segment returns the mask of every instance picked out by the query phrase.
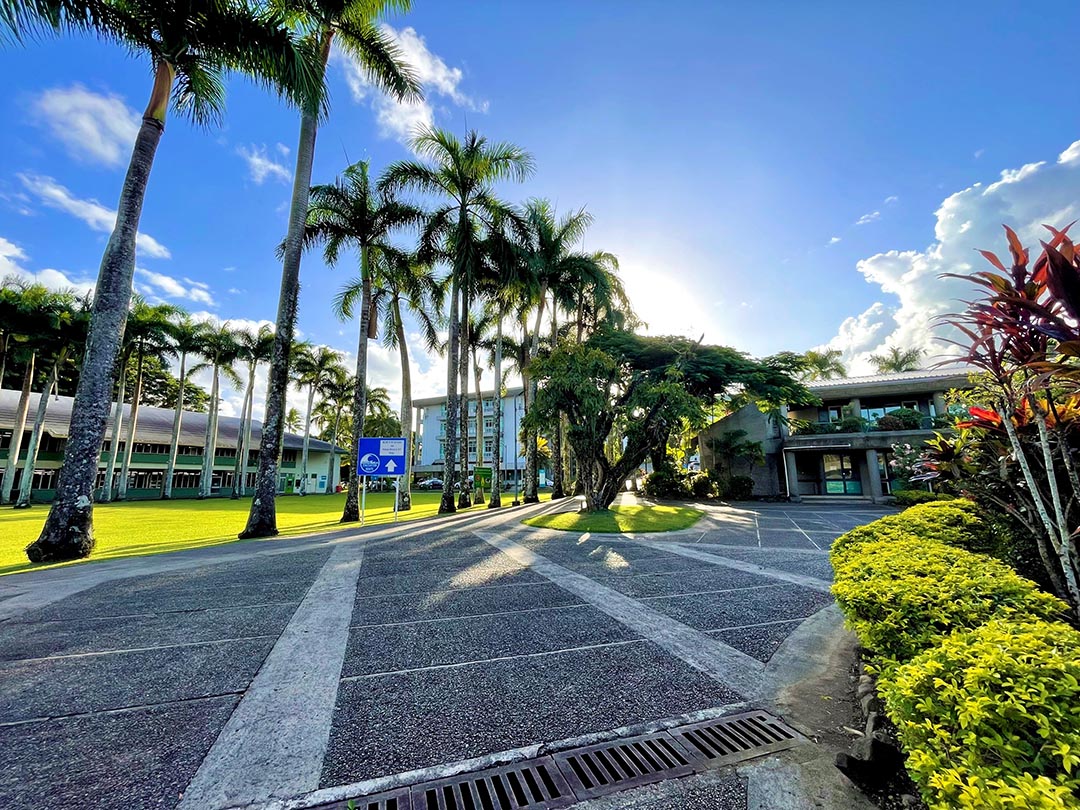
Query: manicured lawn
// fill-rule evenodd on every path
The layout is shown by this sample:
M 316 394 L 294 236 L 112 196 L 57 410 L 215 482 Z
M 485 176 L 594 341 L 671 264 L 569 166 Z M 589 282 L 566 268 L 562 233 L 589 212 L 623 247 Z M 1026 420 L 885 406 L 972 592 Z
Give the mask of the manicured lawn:
M 637 533 L 670 531 L 690 528 L 704 513 L 689 507 L 629 505 L 625 506 L 612 506 L 609 511 L 601 513 L 566 512 L 536 516 L 522 521 L 529 526 L 577 532 L 608 533 Z
M 205 500 L 137 501 L 97 505 L 94 510 L 96 547 L 91 560 L 143 555 L 240 541 L 235 537 L 245 524 L 251 500 L 209 499 Z M 345 494 L 278 497 L 277 520 L 280 534 L 286 536 L 348 528 L 338 523 L 344 504 Z M 48 513 L 48 505 L 40 504 L 26 510 L 0 509 L 0 575 L 46 567 L 30 565 L 23 549 L 37 537 Z M 393 522 L 392 493 L 369 493 L 367 497 L 365 525 Z M 437 515 L 440 492 L 415 491 L 412 496 L 412 509 L 399 515 L 399 520 L 412 520 Z

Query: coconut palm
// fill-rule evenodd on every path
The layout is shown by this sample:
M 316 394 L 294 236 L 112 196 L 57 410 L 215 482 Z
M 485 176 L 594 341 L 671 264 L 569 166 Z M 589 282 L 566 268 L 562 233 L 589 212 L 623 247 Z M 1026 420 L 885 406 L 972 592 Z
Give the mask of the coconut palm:
M 132 289 L 137 231 L 149 177 L 170 105 L 199 124 L 215 122 L 223 113 L 225 73 L 232 71 L 244 73 L 307 109 L 317 110 L 323 96 L 317 49 L 310 40 L 294 35 L 286 25 L 291 14 L 279 4 L 254 4 L 245 0 L 164 0 L 0 0 L 0 25 L 16 38 L 41 30 L 89 29 L 147 59 L 154 72 L 154 81 L 121 192 L 115 226 L 104 253 L 96 283 L 91 325 L 74 403 L 64 463 L 50 514 L 38 540 L 27 552 L 35 560 L 59 560 L 87 556 L 93 547 L 92 520 L 93 490 Z
M 918 348 L 902 349 L 895 346 L 887 348 L 884 354 L 870 356 L 869 360 L 879 374 L 904 372 L 917 370 L 924 354 L 924 350 Z
M 290 432 L 294 433 L 300 430 L 303 422 L 303 419 L 299 411 L 296 408 L 292 407 L 288 409 L 285 418 L 285 429 Z
M 354 381 L 342 365 L 336 365 L 324 381 L 318 392 L 322 400 L 316 408 L 316 416 L 324 427 L 324 437 L 328 439 L 332 447 L 328 464 L 327 494 L 333 494 L 336 489 L 338 471 L 340 464 L 336 451 L 344 411 L 351 402 L 354 389 Z M 325 429 L 330 426 L 329 434 Z
M 260 448 L 255 494 L 246 526 L 239 536 L 243 538 L 277 535 L 275 504 L 277 481 L 277 460 L 281 451 L 283 417 L 289 380 L 289 351 L 292 345 L 299 298 L 299 272 L 307 225 L 311 173 L 319 115 L 316 105 L 307 105 L 302 110 L 287 234 L 282 253 L 282 278 Z M 421 98 L 420 85 L 389 36 L 378 27 L 377 18 L 389 10 L 407 11 L 411 0 L 289 0 L 288 7 L 321 59 L 319 77 L 324 77 L 332 41 L 358 66 L 372 84 L 400 101 Z M 344 518 L 358 521 L 358 506 L 354 518 L 348 504 L 355 494 L 351 481 Z
M 332 376 L 345 373 L 341 363 L 341 355 L 336 351 L 324 346 L 313 347 L 305 345 L 297 354 L 294 367 L 298 389 L 307 388 L 307 406 L 304 418 L 304 429 L 301 465 L 299 495 L 307 495 L 308 465 L 311 431 L 315 394 Z
M 428 216 L 421 238 L 420 260 L 427 262 L 444 259 L 451 265 L 451 286 L 449 310 L 447 405 L 444 481 L 439 513 L 454 512 L 455 456 L 458 450 L 458 423 L 460 416 L 458 377 L 467 374 L 467 354 L 461 351 L 461 331 L 470 308 L 470 293 L 479 272 L 484 232 L 502 221 L 516 219 L 516 213 L 494 195 L 493 185 L 503 179 L 524 180 L 533 170 L 533 157 L 513 144 L 489 141 L 472 130 L 461 140 L 445 130 L 429 128 L 421 131 L 413 140 L 412 147 L 427 162 L 410 160 L 393 163 L 385 172 L 379 187 L 392 191 L 408 189 L 437 199 L 437 208 Z
M 217 445 L 221 390 L 221 377 L 225 376 L 235 387 L 239 387 L 241 383 L 233 368 L 241 354 L 241 347 L 237 340 L 236 332 L 226 322 L 207 331 L 201 352 L 212 372 L 212 381 L 198 497 L 202 499 L 212 496 L 212 481 Z
M 355 292 L 337 297 L 336 307 L 339 317 L 351 318 L 354 307 L 359 309 L 360 327 L 356 362 L 351 447 L 358 447 L 360 437 L 364 435 L 364 419 L 366 411 L 368 341 L 376 337 L 378 322 L 373 311 L 373 293 L 376 287 L 378 271 L 393 251 L 388 239 L 396 229 L 421 223 L 423 215 L 418 208 L 396 201 L 390 195 L 377 191 L 371 183 L 368 163 L 360 162 L 349 167 L 335 183 L 312 188 L 305 241 L 307 245 L 323 245 L 325 262 L 331 266 L 337 265 L 342 249 L 352 248 L 358 253 L 360 273 L 345 288 Z M 360 475 L 353 465 L 341 522 L 359 521 Z M 354 293 L 359 289 L 359 301 Z
M 847 370 L 841 359 L 843 353 L 838 349 L 831 349 L 815 350 L 811 349 L 803 354 L 803 358 L 806 368 L 803 379 L 808 381 L 813 380 L 828 380 L 836 378 L 842 378 L 847 376 Z
M 185 391 L 188 377 L 193 373 L 205 367 L 202 363 L 188 368 L 188 358 L 198 355 L 204 345 L 207 334 L 211 328 L 206 322 L 196 321 L 186 314 L 182 314 L 173 324 L 171 329 L 174 348 L 180 359 L 177 398 L 171 435 L 169 456 L 165 474 L 162 481 L 161 499 L 171 499 L 173 483 L 183 418 Z
M 241 414 L 241 420 L 238 430 L 236 461 L 234 467 L 233 484 L 231 498 L 236 499 L 246 494 L 246 470 L 251 441 L 253 399 L 256 374 L 259 365 L 269 361 L 273 345 L 273 331 L 269 326 L 264 324 L 255 332 L 240 329 L 235 334 L 240 349 L 239 360 L 247 367 L 247 384 Z

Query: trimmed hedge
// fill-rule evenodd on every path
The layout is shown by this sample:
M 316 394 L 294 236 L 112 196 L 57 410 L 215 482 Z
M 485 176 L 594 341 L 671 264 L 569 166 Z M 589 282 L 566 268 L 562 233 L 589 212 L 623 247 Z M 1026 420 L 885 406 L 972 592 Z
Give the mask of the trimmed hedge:
M 931 810 L 958 808 L 993 810 L 1009 808 L 1080 808 L 1080 633 L 1065 624 L 1034 621 L 1012 622 L 994 619 L 978 629 L 955 634 L 896 670 L 892 677 L 879 683 L 887 713 L 897 724 L 899 739 L 908 753 L 908 770 L 922 789 Z
M 892 493 L 894 500 L 894 505 L 902 507 L 908 507 L 926 503 L 944 501 L 951 501 L 956 500 L 956 496 L 943 493 L 937 493 L 924 490 L 898 490 Z
M 971 501 L 954 499 L 947 501 L 933 502 L 912 507 L 899 514 L 889 515 L 874 522 L 857 528 L 839 537 L 832 546 L 832 555 L 834 566 L 850 546 L 866 541 L 897 540 L 909 539 L 934 541 L 976 552 L 995 553 L 1000 545 L 1000 540 L 992 529 L 980 518 L 977 506 Z

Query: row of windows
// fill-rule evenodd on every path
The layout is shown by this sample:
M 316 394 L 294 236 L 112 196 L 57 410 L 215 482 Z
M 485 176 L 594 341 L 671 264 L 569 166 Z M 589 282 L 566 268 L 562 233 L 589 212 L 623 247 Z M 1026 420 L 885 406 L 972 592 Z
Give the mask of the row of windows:
M 169 456 L 170 448 L 169 444 L 136 442 L 133 446 L 133 453 L 140 454 Z M 44 434 L 39 447 L 39 453 L 62 453 L 66 445 L 66 439 Z M 187 457 L 202 457 L 204 448 L 197 446 L 182 445 L 177 447 L 177 455 Z M 237 448 L 220 447 L 215 449 L 215 458 L 236 458 Z M 282 451 L 282 462 L 294 462 L 298 459 L 299 451 L 292 449 Z M 0 433 L 0 449 L 10 448 L 11 431 Z M 248 465 L 257 465 L 259 450 L 250 450 L 248 456 Z M 24 455 L 30 439 L 30 434 L 26 432 L 22 446 Z M 111 442 L 107 440 L 103 443 L 102 452 L 110 452 Z M 124 451 L 126 443 L 120 442 L 118 453 Z

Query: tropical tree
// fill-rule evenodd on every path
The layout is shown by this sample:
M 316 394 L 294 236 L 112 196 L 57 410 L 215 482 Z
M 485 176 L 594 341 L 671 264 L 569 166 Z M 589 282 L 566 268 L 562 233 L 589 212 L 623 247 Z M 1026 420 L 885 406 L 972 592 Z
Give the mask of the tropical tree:
M 334 376 L 344 376 L 345 372 L 341 364 L 341 355 L 336 351 L 325 346 L 312 347 L 306 346 L 296 354 L 295 370 L 298 389 L 307 388 L 307 405 L 304 417 L 304 429 L 301 465 L 299 495 L 307 495 L 308 462 L 315 394 Z
M 847 376 L 847 370 L 841 359 L 843 353 L 838 349 L 831 349 L 815 350 L 807 350 L 803 355 L 803 359 L 806 365 L 806 370 L 803 375 L 803 379 L 808 381 L 817 380 L 828 380 L 836 378 L 842 378 Z M 915 359 L 916 365 L 921 355 L 921 351 Z
M 321 400 L 316 409 L 316 415 L 322 425 L 330 427 L 329 432 L 323 430 L 323 438 L 329 441 L 332 447 L 328 464 L 327 494 L 335 493 L 340 461 L 335 451 L 338 444 L 343 415 L 347 407 L 351 404 L 354 387 L 354 381 L 342 366 L 337 365 L 318 390 Z
M 185 403 L 185 392 L 190 374 L 205 367 L 201 363 L 188 368 L 189 357 L 197 356 L 203 347 L 211 327 L 206 322 L 193 320 L 190 316 L 183 314 L 172 324 L 171 333 L 175 351 L 179 356 L 179 383 L 170 443 L 169 457 L 165 474 L 162 481 L 161 498 L 166 500 L 171 498 Z
M 290 101 L 315 110 L 322 97 L 322 75 L 317 68 L 318 54 L 310 41 L 295 36 L 286 26 L 288 11 L 279 4 L 254 5 L 246 0 L 189 0 L 185 2 L 129 0 L 0 0 L 0 25 L 17 38 L 39 30 L 83 29 L 95 32 L 146 58 L 154 72 L 154 81 L 119 199 L 115 226 L 104 253 L 96 283 L 90 329 L 72 414 L 64 462 L 48 519 L 28 554 L 36 560 L 61 560 L 87 556 L 93 548 L 92 508 L 98 461 L 117 372 L 117 362 L 132 290 L 137 232 L 151 167 L 163 132 L 169 104 L 201 125 L 221 118 L 224 102 L 224 74 L 236 70 L 281 93 Z
M 225 376 L 235 387 L 239 387 L 241 383 L 233 368 L 242 353 L 235 330 L 226 322 L 217 327 L 210 329 L 206 334 L 201 352 L 211 370 L 212 378 L 209 409 L 204 445 L 202 467 L 198 497 L 202 499 L 212 496 L 212 481 L 217 445 L 221 390 L 221 377 Z
M 236 339 L 240 350 L 238 359 L 247 367 L 247 382 L 241 415 L 241 422 L 238 428 L 237 453 L 233 479 L 232 498 L 236 499 L 246 494 L 246 470 L 251 441 L 253 399 L 256 374 L 259 365 L 269 361 L 273 345 L 273 331 L 270 326 L 264 324 L 255 331 L 241 330 L 236 331 Z
M 394 252 L 388 239 L 396 229 L 421 223 L 423 215 L 419 209 L 397 201 L 388 194 L 376 190 L 372 185 L 367 161 L 349 167 L 335 184 L 312 187 L 307 229 L 304 235 L 306 245 L 324 245 L 324 259 L 329 266 L 337 265 L 342 249 L 354 248 L 359 258 L 359 275 L 349 282 L 337 299 L 335 308 L 340 318 L 351 318 L 354 307 L 358 307 L 360 324 L 356 363 L 351 446 L 356 449 L 363 434 L 366 411 L 368 341 L 377 337 L 377 320 L 373 302 L 379 268 L 388 262 L 387 254 Z M 360 475 L 353 464 L 341 522 L 359 521 Z
M 293 343 L 299 296 L 299 273 L 307 226 L 312 166 L 320 110 L 318 104 L 308 102 L 302 109 L 287 233 L 282 252 L 282 276 L 260 449 L 255 494 L 246 526 L 239 536 L 243 538 L 277 535 L 275 504 L 278 462 L 282 445 L 282 423 L 286 408 L 286 396 L 289 385 L 289 351 Z M 389 36 L 377 24 L 378 17 L 389 10 L 407 11 L 411 0 L 290 0 L 286 4 L 305 40 L 319 55 L 318 78 L 323 81 L 333 42 L 351 59 L 372 84 L 399 100 L 415 100 L 421 97 L 419 84 Z M 354 488 L 351 481 L 344 518 L 354 520 L 349 504 Z
M 456 512 L 454 501 L 455 468 L 460 414 L 459 377 L 467 378 L 468 353 L 461 351 L 461 334 L 467 323 L 471 294 L 479 273 L 485 232 L 505 221 L 518 219 L 516 213 L 494 195 L 493 185 L 502 179 L 523 180 L 533 171 L 533 157 L 513 144 L 490 141 L 471 130 L 462 141 L 445 130 L 430 128 L 421 131 L 412 141 L 413 150 L 427 161 L 402 160 L 387 168 L 379 187 L 391 192 L 406 189 L 429 195 L 437 201 L 423 228 L 418 256 L 424 263 L 446 260 L 451 265 L 448 342 L 447 407 L 444 480 L 439 513 Z M 461 496 L 468 497 L 464 486 Z
M 925 352 L 919 348 L 902 349 L 895 346 L 887 348 L 883 354 L 871 355 L 869 360 L 879 374 L 905 372 L 917 370 Z
M 285 429 L 294 433 L 300 430 L 303 422 L 303 419 L 299 411 L 295 407 L 290 407 L 285 417 Z

